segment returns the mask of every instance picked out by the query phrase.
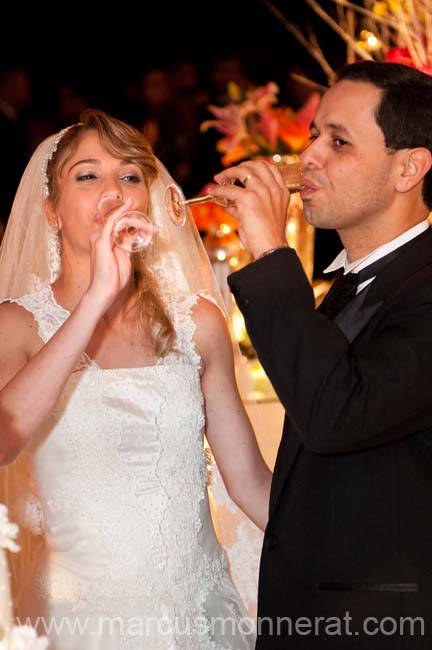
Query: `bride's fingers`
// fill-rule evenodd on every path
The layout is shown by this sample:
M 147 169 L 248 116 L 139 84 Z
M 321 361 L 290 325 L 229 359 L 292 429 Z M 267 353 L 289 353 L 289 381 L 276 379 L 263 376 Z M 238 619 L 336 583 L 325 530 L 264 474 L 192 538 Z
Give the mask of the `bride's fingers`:
M 127 251 L 116 246 L 113 250 L 113 253 L 115 257 L 120 274 L 122 275 L 124 274 L 127 278 L 130 276 L 131 266 L 132 264 L 131 253 Z

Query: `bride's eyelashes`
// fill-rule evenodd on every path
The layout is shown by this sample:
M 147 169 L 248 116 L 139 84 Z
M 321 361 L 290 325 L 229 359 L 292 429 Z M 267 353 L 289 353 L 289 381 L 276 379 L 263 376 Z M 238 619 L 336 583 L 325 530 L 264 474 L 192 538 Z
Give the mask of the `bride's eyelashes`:
M 138 184 L 144 182 L 143 177 L 138 174 L 134 172 L 123 174 L 119 177 L 119 180 L 128 184 Z M 80 183 L 83 182 L 89 182 L 98 180 L 99 176 L 94 172 L 83 172 L 76 175 L 76 181 Z

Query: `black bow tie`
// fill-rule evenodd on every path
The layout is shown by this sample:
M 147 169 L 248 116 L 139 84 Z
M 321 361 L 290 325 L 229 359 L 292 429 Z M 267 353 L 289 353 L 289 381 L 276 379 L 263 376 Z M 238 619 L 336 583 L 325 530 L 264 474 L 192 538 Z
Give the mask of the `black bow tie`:
M 320 306 L 319 311 L 325 314 L 329 319 L 333 320 L 345 307 L 356 294 L 358 285 L 360 284 L 359 273 L 349 273 L 345 274 L 339 270 L 331 287 Z
M 329 318 L 333 320 L 345 307 L 356 294 L 358 286 L 364 282 L 374 277 L 399 253 L 399 248 L 387 255 L 377 260 L 358 272 L 352 272 L 344 274 L 341 270 L 336 274 L 334 282 L 328 292 L 318 310 Z

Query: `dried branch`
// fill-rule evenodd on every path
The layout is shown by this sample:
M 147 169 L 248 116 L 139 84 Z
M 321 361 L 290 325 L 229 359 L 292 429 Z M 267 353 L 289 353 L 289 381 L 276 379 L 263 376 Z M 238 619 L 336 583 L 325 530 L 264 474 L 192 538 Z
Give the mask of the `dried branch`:
M 425 13 L 425 28 L 426 46 L 427 56 L 429 61 L 432 60 L 432 4 L 431 0 L 425 0 L 424 15 Z
M 290 72 L 290 77 L 294 80 L 299 82 L 315 91 L 319 92 L 321 94 L 328 90 L 328 87 L 322 85 L 298 73 Z
M 409 13 L 412 24 L 414 28 L 414 33 L 413 44 L 421 62 L 421 66 L 426 64 L 426 51 L 423 45 L 422 38 L 423 40 L 423 30 L 418 20 L 417 14 L 414 7 L 412 0 L 406 0 Z
M 350 45 L 360 58 L 368 60 L 373 60 L 372 56 L 358 45 L 356 40 L 344 32 L 335 20 L 331 18 L 329 14 L 314 0 L 305 0 L 305 1 L 317 15 L 323 19 L 344 41 Z
M 347 30 L 351 37 L 354 37 L 355 23 L 355 15 L 353 9 L 347 9 L 346 14 L 346 18 Z M 353 49 L 350 44 L 347 44 L 347 63 L 350 64 L 355 62 L 355 53 Z M 342 7 L 338 7 L 342 13 Z
M 387 25 L 396 29 L 398 28 L 398 24 L 397 20 L 392 19 L 379 16 L 376 15 L 370 10 L 360 6 L 353 3 L 348 0 L 331 0 L 336 4 L 343 7 L 351 9 L 355 12 L 366 17 L 371 18 L 374 22 L 378 22 Z
M 336 6 L 336 18 L 326 11 L 317 0 L 304 0 L 311 10 L 328 25 L 347 45 L 346 59 L 349 64 L 357 58 L 369 60 L 386 60 L 388 52 L 395 47 L 407 49 L 407 63 L 421 69 L 432 68 L 432 0 L 398 0 L 386 3 L 386 16 L 381 16 L 374 13 L 375 0 L 363 0 L 363 7 L 349 0 L 331 0 Z M 260 0 L 296 38 L 322 67 L 330 80 L 334 80 L 335 75 L 328 64 L 314 34 L 308 39 L 300 28 L 286 20 L 282 13 L 276 8 L 271 0 Z M 361 23 L 376 35 L 380 43 L 380 48 L 372 51 L 358 43 L 355 32 Z M 396 57 L 405 55 L 393 52 Z
M 416 67 L 420 67 L 423 65 L 413 40 L 413 34 L 410 30 L 407 23 L 406 17 L 404 12 L 399 8 L 397 13 L 398 17 L 398 31 L 404 38 L 405 43 L 404 43 L 408 50 L 410 55 L 411 56 Z
M 309 42 L 298 27 L 286 19 L 279 9 L 269 0 L 260 0 L 282 24 L 298 41 L 318 63 L 321 67 L 326 75 L 330 83 L 334 81 L 336 77 L 336 74 L 322 53 L 321 49 L 317 50 L 311 46 Z

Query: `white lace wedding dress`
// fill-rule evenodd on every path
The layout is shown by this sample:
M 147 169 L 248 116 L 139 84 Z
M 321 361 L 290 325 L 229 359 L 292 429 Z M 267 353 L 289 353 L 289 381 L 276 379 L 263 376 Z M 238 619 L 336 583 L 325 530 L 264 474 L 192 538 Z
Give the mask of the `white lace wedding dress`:
M 170 306 L 177 334 L 177 348 L 182 354 L 170 354 L 151 367 L 103 369 L 85 356 L 67 383 L 47 428 L 19 457 L 33 495 L 26 495 L 25 514 L 38 550 L 27 552 L 27 566 L 20 583 L 21 599 L 17 612 L 21 619 L 28 615 L 40 633 L 50 636 L 50 650 L 247 650 L 255 646 L 252 634 L 237 624 L 246 612 L 228 574 L 226 558 L 216 538 L 208 507 L 206 457 L 203 446 L 204 414 L 199 372 L 200 360 L 193 346 L 194 325 L 190 312 L 196 297 L 178 298 Z M 70 314 L 56 303 L 50 286 L 44 285 L 32 294 L 15 301 L 35 316 L 42 340 L 46 342 Z

